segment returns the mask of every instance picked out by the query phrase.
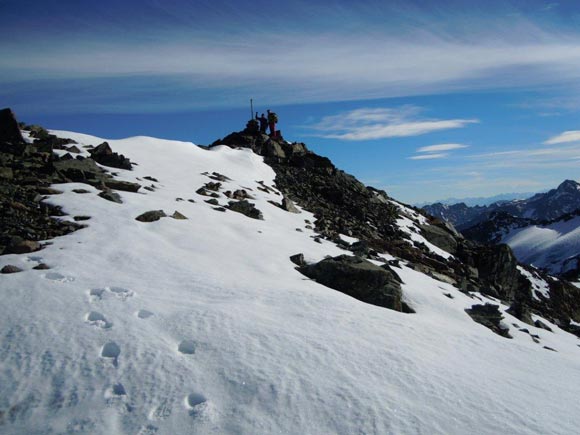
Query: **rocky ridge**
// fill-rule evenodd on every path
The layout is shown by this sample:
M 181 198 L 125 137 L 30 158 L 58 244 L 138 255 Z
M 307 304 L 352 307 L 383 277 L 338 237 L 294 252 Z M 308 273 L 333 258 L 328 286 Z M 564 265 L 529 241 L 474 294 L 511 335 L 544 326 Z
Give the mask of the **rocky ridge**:
M 212 146 L 246 147 L 261 155 L 276 173 L 276 185 L 285 196 L 315 215 L 314 227 L 320 236 L 350 250 L 355 257 L 369 261 L 395 264 L 403 260 L 408 266 L 442 281 L 454 284 L 468 294 L 480 292 L 509 305 L 512 313 L 525 322 L 531 322 L 531 313 L 542 315 L 571 332 L 578 333 L 571 321 L 580 322 L 580 289 L 562 280 L 554 280 L 538 271 L 550 289 L 549 297 L 540 299 L 534 297 L 531 282 L 520 272 L 518 263 L 508 245 L 484 246 L 466 239 L 449 224 L 422 211 L 396 202 L 383 191 L 365 186 L 352 176 L 336 168 L 330 160 L 311 151 L 302 143 L 291 143 L 281 138 L 274 139 L 247 129 L 213 142 Z M 336 258 L 325 260 L 316 265 L 302 265 L 298 267 L 302 273 L 332 288 L 341 286 L 326 279 L 330 267 L 342 271 L 353 267 L 352 260 Z M 375 303 L 375 296 L 355 295 L 353 296 L 370 303 Z M 402 305 L 378 303 L 392 309 L 403 310 Z M 343 235 L 359 239 L 354 243 L 345 242 Z M 394 256 L 396 260 L 387 260 L 388 256 Z M 447 251 L 447 255 L 437 249 Z
M 78 223 L 60 219 L 64 214 L 61 209 L 43 201 L 51 195 L 57 195 L 62 192 L 49 186 L 60 183 L 77 182 L 88 184 L 100 189 L 102 198 L 119 202 L 120 198 L 113 190 L 136 192 L 141 187 L 139 184 L 116 180 L 113 174 L 98 165 L 97 161 L 109 166 L 130 169 L 131 162 L 124 157 L 114 153 L 106 143 L 90 151 L 92 158 L 82 156 L 74 141 L 57 137 L 38 126 L 19 125 L 11 109 L 3 109 L 0 113 L 0 254 L 33 252 L 39 250 L 47 240 L 81 229 L 85 226 Z M 30 139 L 26 140 L 22 135 L 22 131 L 26 132 Z M 78 194 L 89 193 L 78 189 Z M 74 221 L 86 220 L 81 218 Z

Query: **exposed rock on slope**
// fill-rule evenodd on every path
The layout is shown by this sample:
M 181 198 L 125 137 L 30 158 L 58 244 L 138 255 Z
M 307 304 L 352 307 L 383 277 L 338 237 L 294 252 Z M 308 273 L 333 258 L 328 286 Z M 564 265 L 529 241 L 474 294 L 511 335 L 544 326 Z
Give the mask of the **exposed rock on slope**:
M 368 261 L 357 257 L 344 255 L 325 259 L 315 264 L 301 266 L 298 270 L 305 275 L 326 286 L 342 292 L 364 302 L 399 311 L 403 310 L 402 292 L 400 284 L 401 280 L 393 270 L 387 265 L 380 267 L 375 265 Z
M 40 242 L 84 228 L 83 224 L 51 218 L 64 215 L 61 209 L 42 201 L 48 196 L 62 193 L 57 190 L 50 188 L 50 184 L 72 182 L 86 183 L 102 190 L 104 195 L 118 195 L 109 189 L 115 189 L 135 192 L 140 188 L 139 184 L 116 180 L 108 173 L 97 165 L 93 159 L 79 155 L 75 158 L 66 152 L 65 146 L 75 142 L 69 139 L 58 138 L 40 127 L 34 126 L 25 127 L 31 138 L 37 138 L 31 143 L 25 142 L 15 117 L 10 109 L 5 109 L 0 112 L 0 255 L 14 253 L 32 252 L 41 248 Z M 54 151 L 63 150 L 60 158 Z
M 529 312 L 542 314 L 562 325 L 570 324 L 570 319 L 580 322 L 580 298 L 574 299 L 579 290 L 564 282 L 559 290 L 564 296 L 548 302 L 534 300 L 530 281 L 519 271 L 517 261 L 508 245 L 493 247 L 481 246 L 465 239 L 448 223 L 434 218 L 419 210 L 399 204 L 382 191 L 365 186 L 353 177 L 337 169 L 327 158 L 319 156 L 311 151 L 302 143 L 289 143 L 282 139 L 274 140 L 264 135 L 243 131 L 231 134 L 222 140 L 215 141 L 213 145 L 224 144 L 233 147 L 247 147 L 264 156 L 265 160 L 276 172 L 276 185 L 286 195 L 303 208 L 315 214 L 315 228 L 323 237 L 372 260 L 385 261 L 381 254 L 393 255 L 407 262 L 408 266 L 442 281 L 451 283 L 466 292 L 478 292 L 497 298 L 514 307 L 513 311 L 527 317 Z M 355 237 L 361 241 L 352 245 L 343 241 L 341 235 Z M 335 259 L 321 262 L 319 267 L 324 270 L 337 263 Z M 568 301 L 560 312 L 552 306 L 562 306 L 561 299 Z M 302 270 L 308 270 L 313 275 L 314 266 L 306 266 Z M 328 287 L 337 288 L 337 283 L 328 283 Z M 554 286 L 556 281 L 551 281 L 546 285 Z

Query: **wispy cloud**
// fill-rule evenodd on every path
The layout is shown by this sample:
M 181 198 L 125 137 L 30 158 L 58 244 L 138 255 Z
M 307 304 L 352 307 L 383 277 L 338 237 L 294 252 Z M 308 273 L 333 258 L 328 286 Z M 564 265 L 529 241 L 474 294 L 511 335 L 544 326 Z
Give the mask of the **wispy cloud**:
M 341 140 L 354 141 L 374 140 L 395 137 L 417 136 L 437 131 L 464 127 L 469 124 L 479 122 L 474 119 L 454 119 L 446 120 L 421 118 L 422 107 L 408 105 L 397 108 L 364 108 L 322 118 L 319 122 L 308 127 L 316 136 Z
M 417 155 L 409 157 L 410 160 L 424 160 L 437 159 L 441 159 L 446 157 L 449 155 L 446 153 L 434 153 L 432 154 L 425 154 Z
M 468 145 L 459 144 L 455 143 L 451 143 L 447 144 L 441 144 L 426 146 L 417 149 L 416 152 L 421 153 L 429 153 L 436 152 L 449 151 L 458 149 L 467 148 Z
M 58 93 L 59 105 L 75 110 L 84 101 L 91 105 L 106 98 L 109 107 L 121 105 L 140 110 L 151 106 L 165 110 L 240 104 L 250 95 L 272 104 L 359 100 L 429 94 L 452 91 L 556 85 L 578 86 L 580 79 L 580 32 L 572 27 L 555 29 L 527 18 L 506 18 L 492 10 L 487 18 L 480 10 L 457 11 L 443 6 L 431 9 L 381 8 L 377 4 L 390 2 L 363 1 L 355 7 L 344 6 L 333 11 L 325 4 L 280 6 L 292 26 L 274 26 L 241 4 L 215 5 L 210 8 L 195 8 L 190 5 L 185 12 L 173 7 L 152 11 L 143 20 L 142 13 L 127 15 L 128 26 L 111 12 L 106 15 L 111 22 L 95 22 L 97 15 L 85 16 L 86 22 L 77 22 L 76 17 L 63 6 L 60 12 L 69 19 L 50 24 L 56 31 L 41 35 L 31 30 L 35 24 L 7 29 L 14 36 L 0 46 L 0 88 L 7 89 L 19 84 L 34 92 L 73 82 L 79 83 L 84 93 Z M 370 138 L 399 136 L 410 130 L 412 134 L 437 127 L 447 128 L 445 123 L 427 123 L 369 132 Z M 161 88 L 167 91 L 153 97 L 141 91 Z M 18 15 L 33 20 L 36 16 L 18 11 Z M 353 28 L 367 30 L 352 33 Z M 127 80 L 136 85 L 126 86 Z
M 549 145 L 565 143 L 576 142 L 580 142 L 580 130 L 574 131 L 566 131 L 545 141 L 544 143 Z

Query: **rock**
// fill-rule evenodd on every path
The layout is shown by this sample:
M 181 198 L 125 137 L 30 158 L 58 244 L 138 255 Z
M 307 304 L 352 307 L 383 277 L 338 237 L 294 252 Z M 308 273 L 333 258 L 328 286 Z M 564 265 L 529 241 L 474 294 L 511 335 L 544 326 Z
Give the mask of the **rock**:
M 227 191 L 223 194 L 227 197 L 231 199 L 240 200 L 249 199 L 253 199 L 255 198 L 250 195 L 249 195 L 245 189 L 238 189 L 232 193 L 231 191 Z
M 5 265 L 0 271 L 1 274 L 8 274 L 17 273 L 22 271 L 22 269 L 16 266 L 12 265 Z
M 48 187 L 40 186 L 36 189 L 39 194 L 44 195 L 56 195 L 61 194 L 64 192 L 62 191 Z
M 111 148 L 107 142 L 103 142 L 103 143 L 89 151 L 93 159 L 102 165 L 117 168 L 128 170 L 132 170 L 132 165 L 129 159 L 124 156 L 112 151 Z
M 537 320 L 534 322 L 534 326 L 537 326 L 535 327 L 540 328 L 546 330 L 553 333 L 552 328 L 551 328 L 543 322 L 539 320 Z
M 469 309 L 465 310 L 475 322 L 479 323 L 491 330 L 495 333 L 506 338 L 512 338 L 509 333 L 509 328 L 504 327 L 501 323 L 503 316 L 499 310 L 499 306 L 493 304 L 487 303 L 483 305 L 479 304 L 474 305 Z
M 170 216 L 174 219 L 181 220 L 187 220 L 188 218 L 179 212 L 177 211 L 176 211 Z
M 520 320 L 525 323 L 532 325 L 534 324 L 531 314 L 530 307 L 522 301 L 518 300 L 513 302 L 510 307 L 507 311 L 512 315 Z
M 291 200 L 288 197 L 284 196 L 283 197 L 281 205 L 281 208 L 291 213 L 295 213 L 297 214 L 301 213 Z
M 98 196 L 109 201 L 121 204 L 122 200 L 119 194 L 110 190 L 106 190 L 99 193 Z
M 150 176 L 144 176 L 146 177 L 142 177 L 146 180 L 148 180 L 154 182 L 159 182 L 158 179 L 155 178 Z
M 69 153 L 73 153 L 77 154 L 81 152 L 81 150 L 77 147 L 73 145 L 73 146 L 67 148 L 67 150 Z
M 105 186 L 111 189 L 116 190 L 131 192 L 137 192 L 141 188 L 141 184 L 130 182 L 113 179 L 108 179 L 104 181 Z
M 298 254 L 297 254 L 290 256 L 290 260 L 295 264 L 299 266 L 305 266 L 306 264 L 304 257 L 305 256 L 301 253 L 300 253 Z
M 32 269 L 37 270 L 47 270 L 51 268 L 47 265 L 48 264 L 43 263 L 40 263 Z
M 457 241 L 453 234 L 452 234 L 447 230 L 435 225 L 428 225 L 420 225 L 420 227 L 422 234 L 429 242 L 438 247 L 449 253 L 454 254 L 457 249 Z
M 0 142 L 6 142 L 14 144 L 25 143 L 21 133 L 18 123 L 14 114 L 10 108 L 6 108 L 1 110 L 0 111 Z
M 163 210 L 153 210 L 144 213 L 135 218 L 137 220 L 141 222 L 150 222 L 157 221 L 163 217 L 167 216 L 164 212 Z
M 90 220 L 91 218 L 90 216 L 86 216 L 80 215 L 82 216 L 75 216 L 72 218 L 76 221 L 83 221 Z
M 213 198 L 206 200 L 205 202 L 212 205 L 217 205 L 215 206 L 219 205 L 219 203 L 217 199 Z
M 231 210 L 245 215 L 249 217 L 254 219 L 263 220 L 263 216 L 260 210 L 257 209 L 254 204 L 249 202 L 245 200 L 239 201 L 230 201 L 227 208 Z
M 74 189 L 72 190 L 74 193 L 81 194 L 86 194 L 91 192 L 85 189 Z
M 94 160 L 88 158 L 81 160 L 74 159 L 66 160 L 60 160 L 53 163 L 56 169 L 62 176 L 71 181 L 85 183 L 93 185 L 99 185 L 106 179 L 110 177 L 96 164 Z
M 8 246 L 5 251 L 6 254 L 21 254 L 34 252 L 39 250 L 43 247 L 38 242 L 29 240 L 23 240 L 11 246 Z
M 379 267 L 368 261 L 360 258 L 346 255 L 342 255 L 332 258 L 327 258 L 315 264 L 303 266 L 298 269 L 303 274 L 321 284 L 344 293 L 364 302 L 398 311 L 403 311 L 402 292 L 400 284 L 400 279 L 395 272 L 387 268 Z
M 14 173 L 12 168 L 8 167 L 0 167 L 0 179 L 8 180 L 12 180 L 14 177 Z

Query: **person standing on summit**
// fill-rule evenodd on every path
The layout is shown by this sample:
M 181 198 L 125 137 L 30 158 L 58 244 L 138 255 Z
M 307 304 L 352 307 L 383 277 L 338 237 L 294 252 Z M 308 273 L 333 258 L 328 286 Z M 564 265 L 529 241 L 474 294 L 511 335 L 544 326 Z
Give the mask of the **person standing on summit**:
M 271 112 L 268 108 L 267 112 L 268 114 L 267 118 L 270 130 L 270 137 L 275 138 L 277 137 L 276 128 L 276 123 L 278 122 L 278 118 L 276 114 L 277 113 Z
M 258 112 L 256 112 L 255 118 L 260 124 L 260 133 L 265 134 L 268 126 L 268 121 L 263 112 L 259 118 L 258 116 Z

